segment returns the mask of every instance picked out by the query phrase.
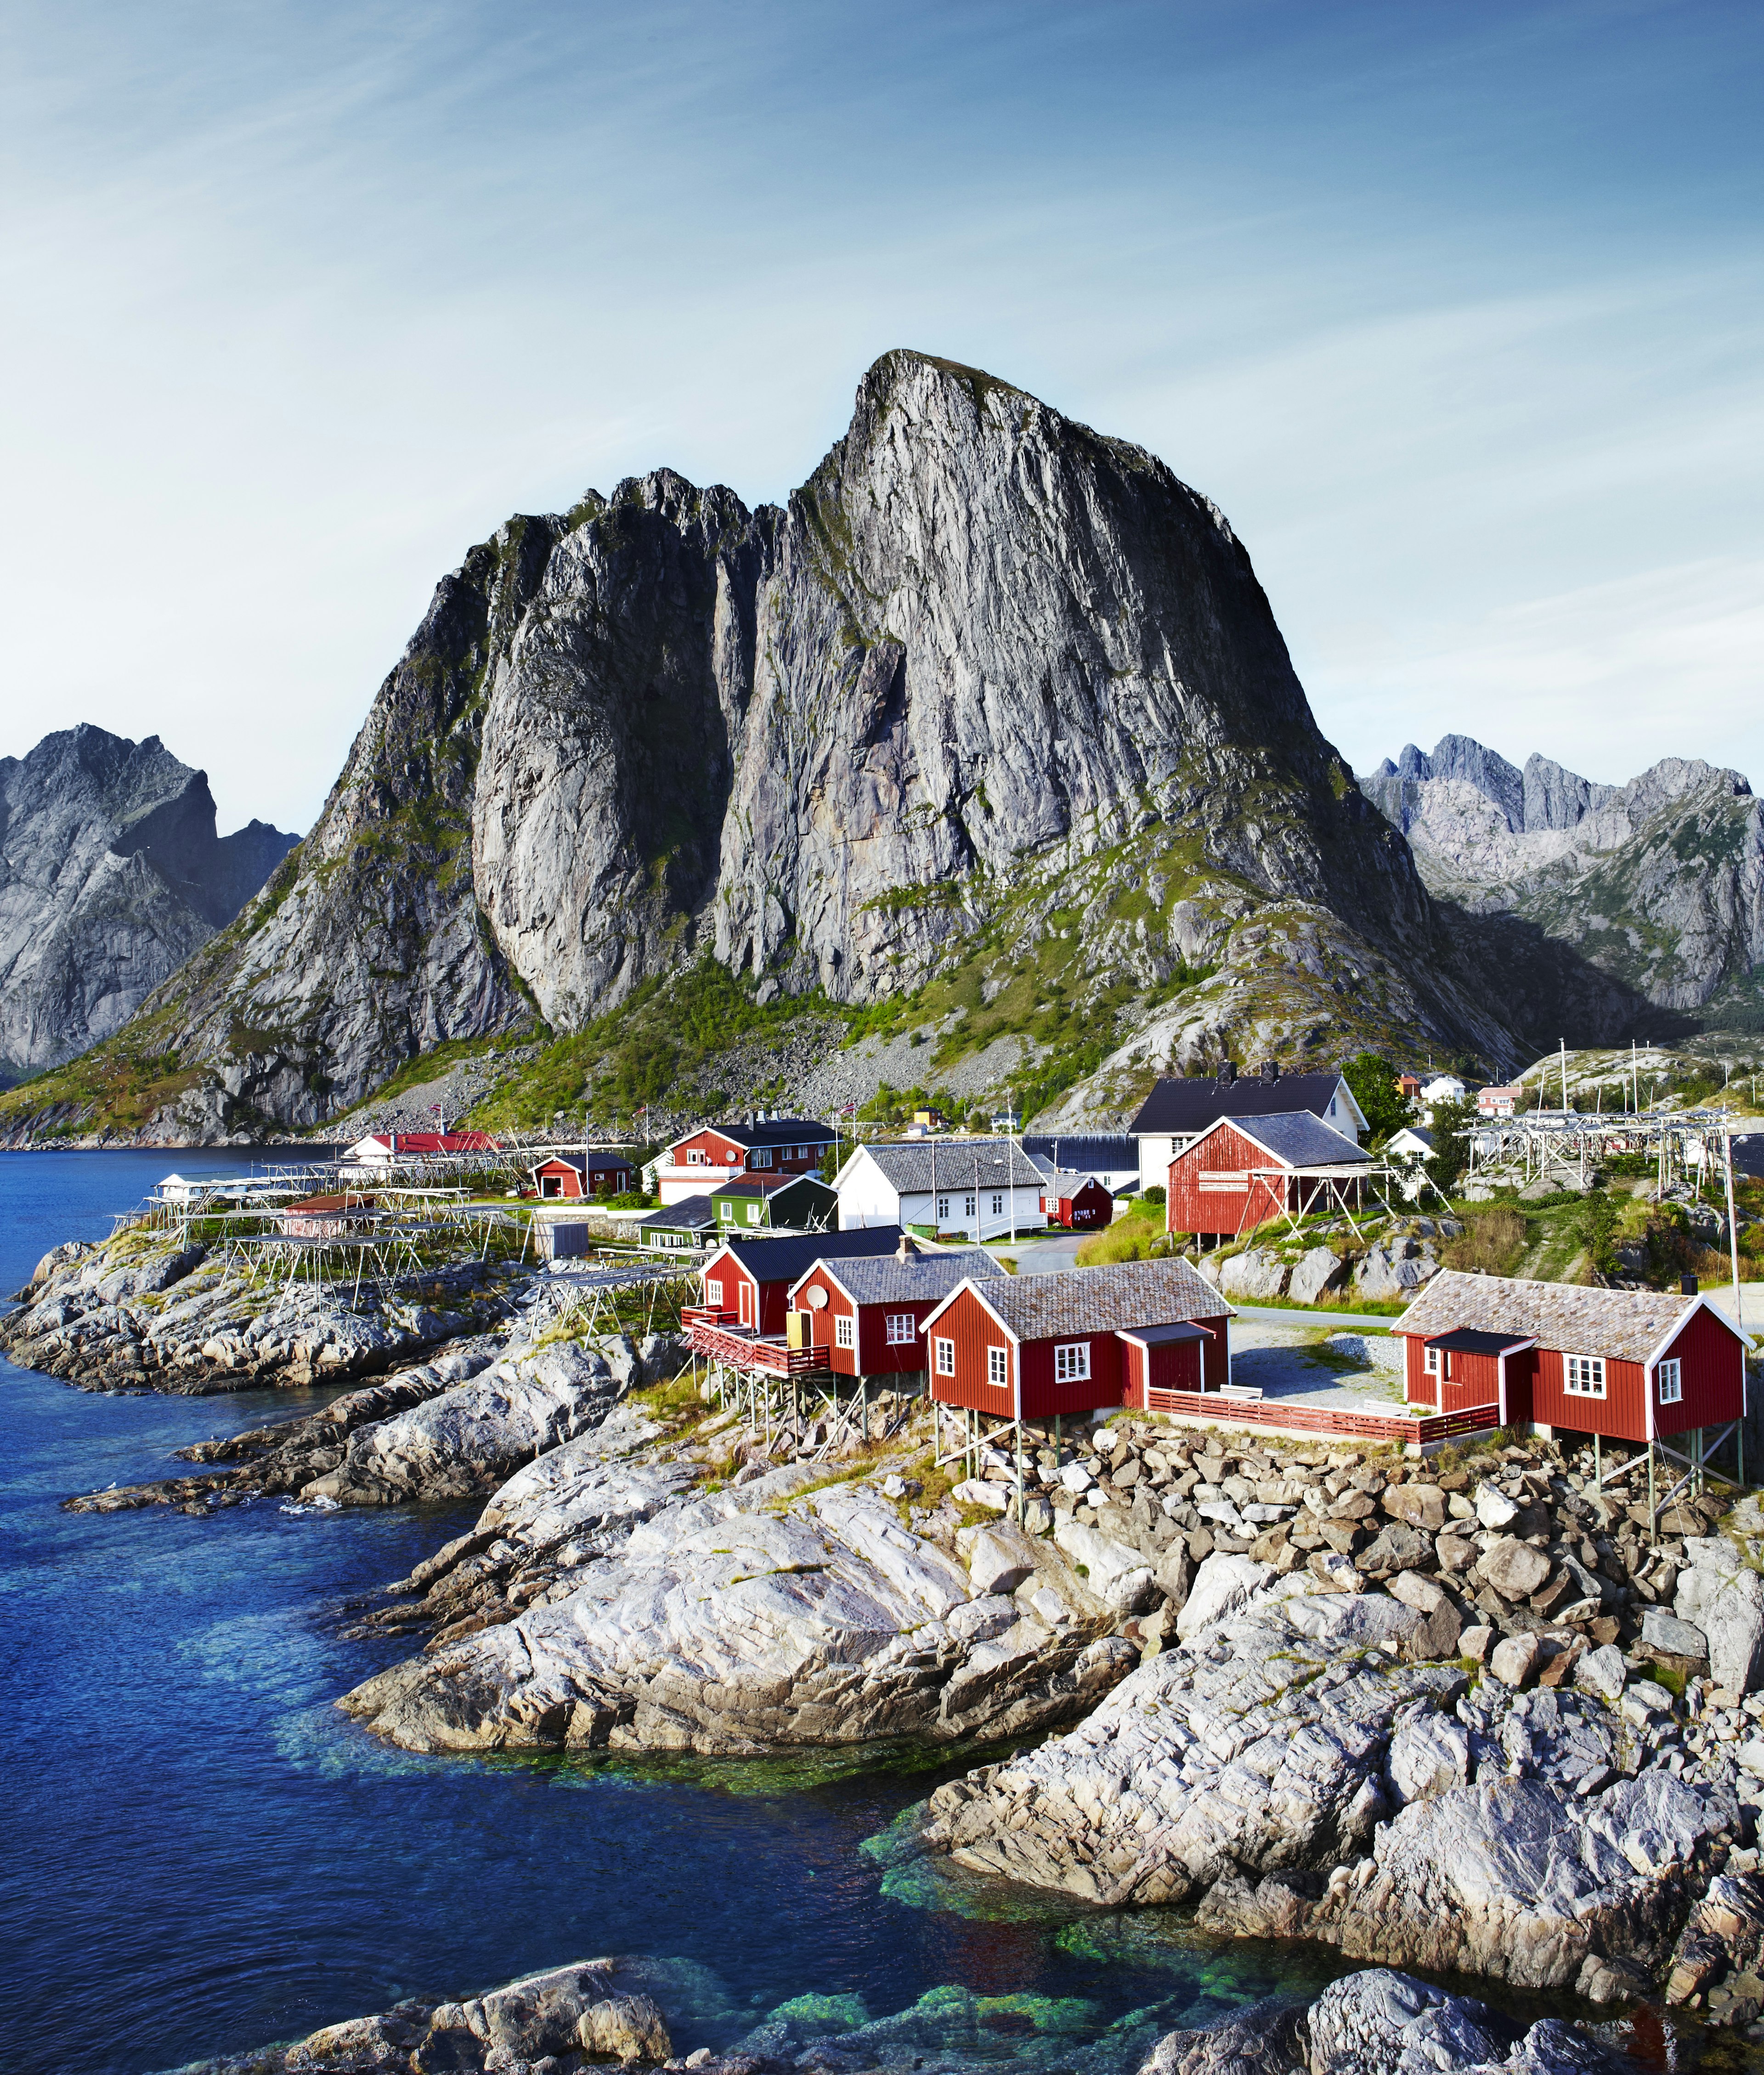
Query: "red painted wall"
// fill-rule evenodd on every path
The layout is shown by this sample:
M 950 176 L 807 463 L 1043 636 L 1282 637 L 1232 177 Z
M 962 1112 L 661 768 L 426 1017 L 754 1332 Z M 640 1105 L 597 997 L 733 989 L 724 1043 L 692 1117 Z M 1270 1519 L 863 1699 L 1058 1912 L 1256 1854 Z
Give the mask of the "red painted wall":
M 890 1344 L 887 1337 L 887 1318 L 891 1315 L 908 1313 L 919 1327 L 934 1307 L 932 1301 L 876 1303 L 855 1307 L 824 1267 L 817 1267 L 800 1286 L 793 1301 L 794 1308 L 809 1312 L 814 1323 L 810 1331 L 814 1346 L 826 1349 L 829 1367 L 837 1374 L 868 1376 L 909 1373 L 927 1369 L 930 1362 L 928 1343 L 921 1332 L 912 1341 Z M 842 1349 L 835 1343 L 833 1318 L 855 1314 L 855 1348 Z M 811 1286 L 826 1290 L 827 1306 L 817 1311 L 805 1302 Z
M 1121 1405 L 1127 1380 L 1126 1345 L 1111 1331 L 1090 1335 L 1063 1335 L 1024 1342 L 1020 1350 L 1022 1379 L 1021 1409 L 1025 1419 L 1041 1419 Z M 1087 1340 L 1091 1347 L 1090 1377 L 1087 1381 L 1058 1381 L 1055 1377 L 1055 1348 Z
M 1442 1379 L 1428 1376 L 1425 1368 L 1425 1342 L 1418 1336 L 1406 1336 L 1406 1381 L 1409 1402 L 1435 1406 L 1446 1414 L 1499 1402 L 1499 1357 L 1450 1351 L 1451 1374 Z M 1509 1381 L 1517 1365 L 1523 1363 L 1523 1356 L 1509 1360 Z
M 1166 1205 L 1166 1229 L 1211 1236 L 1234 1235 L 1270 1215 L 1276 1205 L 1267 1190 L 1251 1181 L 1244 1191 L 1201 1189 L 1199 1177 L 1203 1170 L 1211 1172 L 1240 1171 L 1268 1164 L 1269 1155 L 1228 1125 L 1216 1129 L 1174 1159 L 1170 1166 Z
M 825 1148 L 820 1145 L 811 1145 L 804 1152 L 792 1145 L 757 1148 L 747 1152 L 712 1128 L 707 1128 L 673 1143 L 669 1150 L 673 1165 L 684 1168 L 692 1164 L 689 1157 L 694 1149 L 703 1153 L 704 1164 L 737 1168 L 756 1174 L 789 1176 L 806 1172 L 818 1167 Z M 770 1153 L 763 1165 L 755 1162 L 754 1153 Z
M 998 1417 L 1013 1417 L 1014 1355 L 1008 1336 L 971 1290 L 960 1290 L 934 1323 L 924 1342 L 930 1395 L 941 1402 L 976 1409 Z M 987 1349 L 995 1345 L 1007 1348 L 1006 1384 L 996 1389 L 988 1383 Z M 940 1336 L 954 1342 L 955 1375 L 952 1377 L 937 1374 L 932 1344 Z
M 1693 1312 L 1662 1357 L 1681 1361 L 1682 1402 L 1656 1407 L 1657 1432 L 1663 1436 L 1697 1427 L 1725 1424 L 1741 1416 L 1744 1395 L 1743 1348 L 1736 1334 L 1713 1313 L 1706 1308 Z
M 1063 1197 L 1045 1193 L 1042 1200 L 1044 1210 L 1051 1222 L 1069 1229 L 1091 1228 L 1108 1224 L 1113 1219 L 1113 1201 L 1106 1189 L 1093 1181 L 1073 1195 Z
M 1534 1422 L 1638 1442 L 1646 1439 L 1646 1405 L 1642 1369 L 1639 1364 L 1606 1358 L 1606 1396 L 1602 1399 L 1568 1395 L 1563 1386 L 1563 1355 L 1562 1351 L 1541 1347 L 1535 1350 L 1529 1416 Z M 1572 1349 L 1572 1352 L 1597 1356 L 1602 1352 L 1596 1345 Z M 1511 1401 L 1514 1394 L 1509 1388 L 1509 1416 L 1521 1416 Z M 1517 1364 L 1509 1364 L 1509 1381 Z
M 535 1178 L 541 1199 L 560 1200 L 579 1199 L 582 1195 L 581 1179 L 578 1170 L 568 1163 L 559 1161 L 542 1162 L 535 1170 Z

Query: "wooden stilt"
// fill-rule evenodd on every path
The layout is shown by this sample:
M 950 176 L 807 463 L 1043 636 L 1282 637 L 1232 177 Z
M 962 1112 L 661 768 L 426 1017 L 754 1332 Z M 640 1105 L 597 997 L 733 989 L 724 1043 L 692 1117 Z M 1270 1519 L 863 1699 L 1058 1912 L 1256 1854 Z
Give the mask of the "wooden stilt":
M 1024 1471 L 1022 1423 L 1020 1418 L 1014 1423 L 1016 1484 L 1016 1518 L 1020 1527 L 1024 1519 Z
M 1650 1542 L 1658 1542 L 1658 1525 L 1656 1506 L 1655 1450 L 1651 1441 L 1647 1447 L 1647 1482 Z
M 1602 1483 L 1601 1436 L 1596 1432 L 1593 1435 L 1595 1466 L 1595 1485 L 1596 1489 Z

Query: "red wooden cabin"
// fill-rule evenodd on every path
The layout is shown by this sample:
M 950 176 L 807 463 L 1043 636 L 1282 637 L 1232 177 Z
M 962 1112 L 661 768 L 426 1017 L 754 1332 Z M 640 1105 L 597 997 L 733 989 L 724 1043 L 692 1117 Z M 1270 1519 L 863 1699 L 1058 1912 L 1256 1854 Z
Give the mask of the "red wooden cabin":
M 1040 1420 L 1119 1406 L 1147 1406 L 1147 1388 L 1216 1391 L 1229 1381 L 1228 1305 L 1186 1261 L 1130 1262 L 981 1283 L 967 1280 L 926 1318 L 923 1329 L 930 1346 L 930 1389 L 933 1398 L 1004 1419 Z
M 780 1235 L 728 1240 L 711 1255 L 702 1271 L 704 1312 L 715 1314 L 726 1323 L 780 1336 L 785 1332 L 791 1288 L 818 1260 L 892 1253 L 903 1237 L 900 1227 L 895 1226 L 800 1235 Z
M 1170 1232 L 1237 1237 L 1282 1213 L 1296 1217 L 1340 1203 L 1356 1207 L 1363 1199 L 1369 1158 L 1364 1149 L 1306 1110 L 1242 1118 L 1221 1118 L 1170 1162 L 1166 1221 Z
M 1480 1402 L 1497 1407 L 1496 1423 L 1595 1434 L 1639 1444 L 1743 1419 L 1745 1403 L 1745 1353 L 1752 1344 L 1695 1288 L 1673 1293 L 1613 1290 L 1443 1271 L 1431 1282 L 1392 1329 L 1406 1340 L 1409 1399 L 1455 1411 Z
M 789 1297 L 793 1314 L 804 1323 L 791 1336 L 791 1345 L 811 1346 L 824 1355 L 826 1366 L 836 1374 L 861 1375 L 924 1372 L 929 1363 L 921 1327 L 925 1318 L 965 1279 L 980 1285 L 1008 1279 L 1008 1270 L 979 1247 L 927 1252 L 909 1234 L 888 1253 L 818 1260 L 792 1287 Z
M 1047 1173 L 1040 1206 L 1050 1224 L 1069 1229 L 1092 1229 L 1108 1226 L 1112 1220 L 1115 1201 L 1108 1191 L 1095 1177 L 1063 1171 Z
M 554 1153 L 530 1170 L 537 1194 L 541 1199 L 572 1199 L 618 1195 L 636 1188 L 637 1175 L 630 1163 L 618 1152 Z

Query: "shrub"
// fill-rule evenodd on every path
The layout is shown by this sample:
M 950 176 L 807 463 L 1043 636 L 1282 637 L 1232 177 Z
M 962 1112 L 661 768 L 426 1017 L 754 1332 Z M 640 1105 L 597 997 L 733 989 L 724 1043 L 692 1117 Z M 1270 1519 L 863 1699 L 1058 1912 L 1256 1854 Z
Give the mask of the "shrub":
M 1162 1185 L 1153 1185 L 1143 1191 L 1139 1200 L 1147 1203 L 1164 1206 L 1167 1200 L 1166 1187 Z
M 1498 1275 L 1511 1274 L 1523 1253 L 1528 1236 L 1525 1218 L 1517 1209 L 1503 1204 L 1472 1219 L 1464 1236 L 1447 1242 L 1440 1256 L 1446 1267 L 1467 1272 L 1481 1271 Z

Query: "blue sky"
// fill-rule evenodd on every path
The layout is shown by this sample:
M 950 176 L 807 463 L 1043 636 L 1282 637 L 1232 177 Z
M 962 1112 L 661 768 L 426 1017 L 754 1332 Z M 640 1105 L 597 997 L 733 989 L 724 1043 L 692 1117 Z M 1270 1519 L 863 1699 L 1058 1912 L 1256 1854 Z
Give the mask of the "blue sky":
M 1149 445 L 1223 507 L 1250 549 L 1323 727 L 1358 767 L 1455 728 L 1521 759 L 1534 748 L 1607 781 L 1677 754 L 1764 772 L 1763 297 L 1758 126 L 1764 12 L 1724 5 L 1108 4 L 575 6 L 167 4 L 148 9 L 15 2 L 0 30 L 0 572 L 10 636 L 0 754 L 81 719 L 166 743 L 210 772 L 227 826 L 254 814 L 304 829 L 439 575 L 511 511 L 551 509 L 662 462 L 757 500 L 781 498 L 842 430 L 863 368 L 903 344 L 986 366 L 1083 420 Z

